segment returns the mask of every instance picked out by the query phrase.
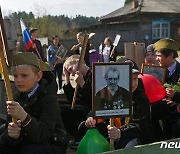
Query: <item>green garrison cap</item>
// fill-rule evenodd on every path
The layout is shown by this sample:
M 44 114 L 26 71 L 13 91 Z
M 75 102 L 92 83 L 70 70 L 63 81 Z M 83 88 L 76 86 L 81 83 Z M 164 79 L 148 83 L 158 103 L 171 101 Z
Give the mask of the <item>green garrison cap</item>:
M 13 66 L 23 65 L 25 64 L 34 66 L 40 69 L 40 61 L 36 54 L 29 52 L 20 52 L 22 53 L 18 53 L 13 56 Z
M 40 63 L 40 67 L 41 71 L 51 71 L 51 69 L 48 63 L 47 62 L 43 62 L 43 61 L 39 59 Z
M 162 39 L 158 41 L 154 44 L 154 47 L 155 51 L 158 51 L 162 49 L 171 49 L 177 51 L 180 49 L 180 44 L 174 40 L 169 38 L 166 38 Z

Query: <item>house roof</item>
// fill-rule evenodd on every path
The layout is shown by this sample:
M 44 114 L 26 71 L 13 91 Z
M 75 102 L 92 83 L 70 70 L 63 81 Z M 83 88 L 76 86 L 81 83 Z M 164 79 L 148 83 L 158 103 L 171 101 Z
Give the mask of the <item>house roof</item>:
M 132 14 L 139 12 L 140 13 L 180 13 L 180 0 L 138 0 L 139 2 L 139 4 L 137 8 L 133 9 L 132 6 L 132 2 L 129 3 L 124 5 L 124 6 L 106 15 L 101 17 L 100 20 L 106 20 L 112 18 L 120 17 Z

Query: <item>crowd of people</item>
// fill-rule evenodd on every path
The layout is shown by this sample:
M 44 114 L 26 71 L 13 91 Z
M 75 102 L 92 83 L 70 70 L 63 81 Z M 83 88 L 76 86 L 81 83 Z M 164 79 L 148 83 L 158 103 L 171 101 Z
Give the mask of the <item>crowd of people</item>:
M 151 104 L 146 94 L 142 79 L 137 77 L 140 73 L 139 69 L 134 61 L 130 59 L 124 59 L 123 63 L 132 65 L 130 89 L 126 89 L 117 84 L 121 76 L 118 69 L 111 66 L 103 76 L 108 85 L 95 94 L 95 100 L 100 103 L 96 106 L 96 110 L 110 110 L 123 108 L 122 104 L 125 104 L 131 101 L 131 92 L 132 94 L 132 115 L 129 117 L 118 117 L 119 125 L 115 121 L 115 126 L 110 126 L 107 117 L 102 120 L 94 118 L 92 107 L 92 62 L 114 63 L 119 62 L 117 59 L 117 51 L 113 49 L 112 41 L 110 37 L 104 38 L 104 46 L 101 51 L 97 51 L 93 45 L 88 42 L 83 63 L 81 65 L 81 71 L 78 70 L 79 61 L 85 35 L 82 31 L 77 34 L 77 39 L 78 43 L 71 48 L 73 54 L 65 59 L 65 54 L 68 50 L 61 44 L 57 35 L 53 35 L 53 43 L 48 47 L 47 54 L 47 63 L 44 57 L 41 44 L 38 39 L 37 29 L 32 29 L 30 33 L 34 41 L 34 44 L 29 52 L 18 53 L 13 56 L 13 60 L 12 73 L 14 77 L 14 82 L 18 90 L 14 97 L 14 101 L 11 100 L 6 102 L 8 115 L 6 124 L 1 128 L 0 141 L 0 153 L 21 153 L 32 154 L 45 153 L 66 153 L 67 146 L 76 149 L 86 132 L 89 128 L 96 127 L 103 136 L 114 141 L 115 149 L 125 148 L 148 143 L 180 137 L 180 92 L 175 90 L 172 86 L 166 87 L 166 97 Z M 145 63 L 151 65 L 157 65 L 165 67 L 167 71 L 165 81 L 168 85 L 178 84 L 180 81 L 180 63 L 175 59 L 179 56 L 177 52 L 180 48 L 180 45 L 173 39 L 168 38 L 159 40 L 153 44 L 147 46 L 145 54 Z M 78 84 L 77 94 L 75 102 L 75 109 L 71 111 L 71 103 L 73 99 L 75 89 L 69 80 L 73 76 L 74 82 Z M 67 100 L 62 102 L 57 100 L 57 89 L 63 91 L 66 96 Z M 69 134 L 74 136 L 76 139 L 69 142 Z M 62 83 L 62 74 L 64 74 L 64 86 Z M 18 121 L 12 121 L 10 117 L 14 117 Z M 56 79 L 56 75 L 58 79 L 58 85 Z

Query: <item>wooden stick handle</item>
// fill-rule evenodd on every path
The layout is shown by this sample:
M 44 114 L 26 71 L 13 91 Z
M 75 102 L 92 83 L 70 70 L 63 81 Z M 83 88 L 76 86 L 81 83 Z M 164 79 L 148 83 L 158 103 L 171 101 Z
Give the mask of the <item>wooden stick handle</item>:
M 112 139 L 110 139 L 110 149 L 111 151 L 114 150 L 114 140 Z M 110 118 L 110 126 L 113 127 L 114 125 L 114 119 L 112 118 Z
M 11 66 L 12 64 L 12 59 L 11 54 L 10 54 L 7 40 L 5 30 L 3 19 L 2 15 L 1 6 L 0 9 L 0 22 L 2 34 L 3 38 L 4 48 L 6 52 L 6 57 L 4 58 L 8 59 L 5 61 L 9 63 L 6 65 Z
M 117 46 L 113 46 L 113 48 L 111 52 L 110 56 L 111 58 L 114 53 L 115 47 Z
M 3 49 L 4 45 L 3 36 L 1 25 L 0 27 L 0 53 L 1 65 L 4 78 L 5 86 L 7 94 L 7 96 L 9 101 L 13 101 L 13 97 L 12 90 L 10 82 L 7 68 L 5 59 L 4 54 L 4 47 Z M 12 121 L 15 122 L 17 122 L 17 118 L 16 117 L 12 117 Z
M 79 85 L 76 85 L 73 98 L 71 109 L 74 109 L 75 105 L 76 97 Z
M 84 38 L 82 51 L 80 57 L 77 68 L 77 70 L 81 72 L 82 67 L 84 60 L 84 58 L 87 46 L 89 35 L 86 34 Z M 74 109 L 75 102 L 78 88 L 79 85 L 77 84 L 75 89 L 72 103 L 71 109 Z
M 35 50 L 40 60 L 42 60 L 42 59 L 40 55 L 38 49 L 37 51 L 37 47 Z

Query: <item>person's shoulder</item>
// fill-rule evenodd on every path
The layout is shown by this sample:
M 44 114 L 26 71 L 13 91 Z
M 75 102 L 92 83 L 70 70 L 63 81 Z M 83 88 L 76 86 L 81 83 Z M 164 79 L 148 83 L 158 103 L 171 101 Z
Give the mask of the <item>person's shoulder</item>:
M 96 96 L 98 96 L 102 93 L 100 92 L 104 92 L 108 90 L 108 87 L 107 86 L 99 90 L 96 94 Z

